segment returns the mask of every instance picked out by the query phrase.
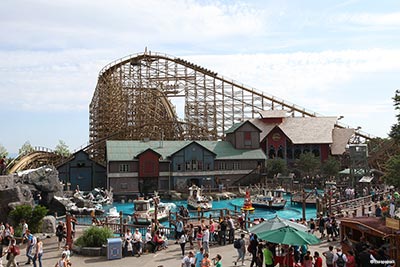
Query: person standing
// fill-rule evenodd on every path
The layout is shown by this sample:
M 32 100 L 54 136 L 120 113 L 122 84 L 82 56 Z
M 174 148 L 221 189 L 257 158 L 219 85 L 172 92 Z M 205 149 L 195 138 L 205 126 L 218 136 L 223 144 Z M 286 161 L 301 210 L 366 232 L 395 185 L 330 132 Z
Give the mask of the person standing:
M 229 244 L 233 243 L 234 240 L 235 228 L 233 219 L 229 216 L 227 216 L 228 227 L 229 231 Z
M 204 257 L 204 249 L 202 248 L 200 248 L 199 252 L 196 253 L 195 258 L 195 267 L 201 267 L 201 263 Z
M 136 251 L 138 255 L 138 257 L 140 257 L 142 253 L 142 245 L 143 241 L 142 238 L 142 234 L 140 233 L 138 227 L 137 229 L 136 227 L 135 232 L 133 235 L 133 244 L 134 248 Z
M 181 236 L 184 232 L 184 225 L 182 220 L 178 217 L 177 219 L 176 226 L 176 240 L 175 244 L 177 244 L 180 239 Z
M 194 258 L 194 254 L 191 250 L 186 257 L 185 255 L 185 257 L 182 260 L 181 266 L 184 267 L 191 267 L 193 256 Z
M 325 258 L 326 264 L 327 267 L 333 267 L 333 259 L 334 255 L 333 250 L 333 246 L 329 246 L 329 250 L 322 253 L 322 254 Z
M 215 267 L 222 267 L 222 263 L 221 260 L 222 258 L 220 254 L 217 254 L 216 256 L 216 260 Z
M 321 256 L 320 258 L 319 252 L 315 251 L 314 254 L 314 267 L 322 267 L 322 261 L 323 263 Z
M 209 248 L 210 234 L 209 227 L 207 224 L 203 232 L 202 241 L 202 246 L 204 249 L 205 253 L 209 253 Z
M 267 244 L 263 251 L 264 258 L 264 262 L 266 267 L 273 267 L 274 265 L 274 261 L 273 254 L 270 249 L 269 244 Z
M 43 242 L 39 239 L 41 238 L 37 237 L 37 242 L 34 248 L 34 254 L 35 252 L 33 259 L 33 266 L 36 267 L 37 267 L 36 263 L 36 259 L 37 261 L 38 259 L 39 267 L 42 267 L 42 262 L 43 248 Z
M 219 244 L 222 245 L 226 245 L 226 233 L 228 225 L 226 217 L 225 219 L 224 217 L 220 223 L 219 240 Z
M 349 267 L 356 267 L 356 262 L 355 257 L 353 251 L 350 250 L 350 252 L 349 250 L 346 256 L 347 257 L 347 261 L 346 266 Z
M 334 267 L 346 267 L 347 259 L 346 255 L 341 251 L 341 248 L 336 248 L 337 252 L 338 253 L 334 254 L 333 261 Z
M 209 254 L 208 253 L 204 253 L 204 257 L 201 263 L 201 267 L 210 267 L 212 266 L 211 261 L 209 258 Z
M 240 259 L 242 262 L 242 266 L 244 266 L 245 254 L 245 241 L 244 239 L 245 235 L 243 232 L 241 235 L 241 238 L 239 239 L 240 247 L 237 248 L 238 256 L 237 260 L 234 263 L 236 266 Z

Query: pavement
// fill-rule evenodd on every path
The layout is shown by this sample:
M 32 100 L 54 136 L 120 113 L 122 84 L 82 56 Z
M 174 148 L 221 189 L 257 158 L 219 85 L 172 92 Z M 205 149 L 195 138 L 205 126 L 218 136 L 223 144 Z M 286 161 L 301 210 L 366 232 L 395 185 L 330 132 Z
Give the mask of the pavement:
M 154 253 L 144 254 L 140 257 L 125 257 L 121 259 L 109 260 L 105 256 L 95 257 L 90 257 L 73 254 L 71 258 L 72 264 L 73 267 L 78 266 L 114 267 L 138 266 L 143 267 L 173 267 L 171 266 L 180 267 L 182 258 L 180 246 L 178 244 L 174 244 L 174 241 L 170 240 L 168 248 Z M 44 248 L 44 253 L 42 259 L 43 267 L 54 267 L 61 255 L 62 250 L 58 250 L 57 245 L 57 236 L 51 236 L 53 237 L 43 238 Z M 210 247 L 210 258 L 215 257 L 219 253 L 222 257 L 222 266 L 226 267 L 230 266 L 234 266 L 233 261 L 237 259 L 237 252 L 231 243 L 224 246 L 215 245 Z M 338 246 L 339 242 L 327 242 L 325 238 L 320 244 L 308 247 L 312 256 L 315 251 L 318 251 L 322 257 L 323 261 L 325 262 L 322 252 L 327 251 L 329 246 L 329 245 Z M 21 255 L 17 256 L 17 260 L 21 266 L 30 266 L 28 265 L 24 265 L 27 259 L 25 255 L 25 247 L 21 246 Z M 246 266 L 249 266 L 251 261 L 251 255 L 247 252 L 245 259 Z M 236 230 L 236 235 L 239 236 L 240 232 Z M 78 234 L 83 229 L 77 229 Z M 186 254 L 190 250 L 186 249 Z M 3 259 L 3 264 L 7 262 Z

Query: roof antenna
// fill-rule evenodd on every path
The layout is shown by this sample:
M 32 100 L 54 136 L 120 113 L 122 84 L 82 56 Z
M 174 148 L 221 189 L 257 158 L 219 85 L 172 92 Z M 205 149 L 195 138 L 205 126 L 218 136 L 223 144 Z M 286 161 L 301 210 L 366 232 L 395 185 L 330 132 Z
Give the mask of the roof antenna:
M 146 45 L 144 54 L 147 54 L 147 47 Z

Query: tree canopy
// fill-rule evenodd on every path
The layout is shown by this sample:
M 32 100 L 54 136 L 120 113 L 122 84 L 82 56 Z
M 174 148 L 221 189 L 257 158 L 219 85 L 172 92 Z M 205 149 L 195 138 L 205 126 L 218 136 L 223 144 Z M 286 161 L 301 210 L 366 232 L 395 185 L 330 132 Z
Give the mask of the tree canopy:
M 385 175 L 383 177 L 385 181 L 386 184 L 395 186 L 396 187 L 400 187 L 400 155 L 395 155 L 390 158 L 385 165 L 386 169 Z
M 398 144 L 400 141 L 400 90 L 396 90 L 395 95 L 392 99 L 394 100 L 394 105 L 395 109 L 398 113 L 396 116 L 397 120 L 397 124 L 392 125 L 391 130 L 389 134 L 389 136 L 395 140 Z
M 6 148 L 1 144 L 0 145 L 0 158 L 3 158 L 4 156 L 6 157 L 8 156 L 8 152 Z
M 59 142 L 57 146 L 56 145 L 55 150 L 54 152 L 62 156 L 67 157 L 71 155 L 71 153 L 68 146 L 66 144 L 63 140 L 59 140 Z
M 26 141 L 19 150 L 19 154 L 21 155 L 22 154 L 26 154 L 33 151 L 34 149 L 32 145 L 31 145 L 29 141 Z
M 308 176 L 306 175 L 312 176 L 317 173 L 319 168 L 320 168 L 320 159 L 316 157 L 313 153 L 309 152 L 300 155 L 299 159 L 296 160 L 296 165 L 302 176 Z

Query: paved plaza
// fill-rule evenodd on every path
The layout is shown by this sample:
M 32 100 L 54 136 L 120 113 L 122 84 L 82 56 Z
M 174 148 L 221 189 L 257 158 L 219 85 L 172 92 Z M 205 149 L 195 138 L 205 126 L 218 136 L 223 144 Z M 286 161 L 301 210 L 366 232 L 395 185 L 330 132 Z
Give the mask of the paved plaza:
M 180 267 L 182 258 L 180 246 L 174 243 L 174 241 L 170 240 L 168 249 L 162 250 L 154 254 L 153 253 L 145 254 L 140 257 L 125 257 L 121 259 L 109 260 L 105 256 L 95 257 L 88 257 L 74 254 L 71 258 L 72 264 L 73 267 L 78 266 L 115 267 L 137 266 L 144 267 L 156 267 L 160 266 L 169 267 Z M 61 250 L 58 250 L 57 245 L 57 239 L 55 236 L 43 239 L 44 246 L 43 267 L 54 267 L 61 254 Z M 231 243 L 225 246 L 211 246 L 210 249 L 211 258 L 215 257 L 219 253 L 222 257 L 222 265 L 225 267 L 230 266 L 234 266 L 233 262 L 237 257 L 237 252 Z M 333 242 L 327 243 L 325 239 L 320 245 L 310 246 L 309 249 L 313 255 L 314 251 L 320 251 L 320 255 L 327 250 L 329 245 L 337 246 L 339 242 Z M 25 247 L 21 247 L 21 255 L 17 257 L 17 260 L 20 264 L 20 266 L 29 266 L 23 264 L 26 262 Z M 246 266 L 250 266 L 251 254 L 247 253 L 245 262 Z M 241 234 L 237 231 L 237 237 Z M 3 259 L 3 264 L 7 262 Z M 323 256 L 321 257 L 325 260 Z

